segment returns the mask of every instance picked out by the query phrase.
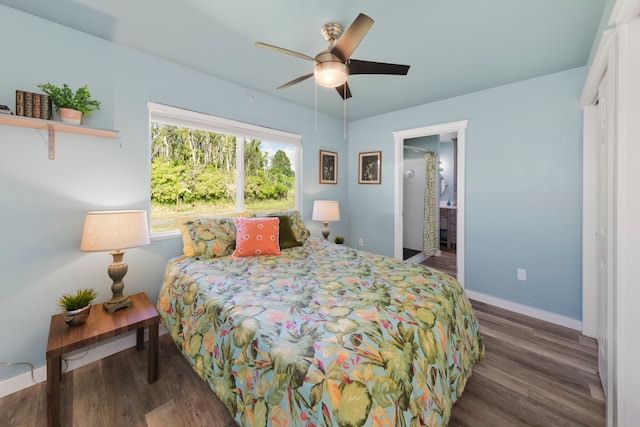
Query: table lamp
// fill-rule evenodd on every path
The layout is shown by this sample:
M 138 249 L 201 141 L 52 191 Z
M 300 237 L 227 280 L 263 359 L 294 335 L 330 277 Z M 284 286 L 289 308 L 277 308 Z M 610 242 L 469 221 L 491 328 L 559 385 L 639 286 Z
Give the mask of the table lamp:
M 149 244 L 149 238 L 147 218 L 147 212 L 143 210 L 122 210 L 120 211 L 100 211 L 90 212 L 86 214 L 80 249 L 84 251 L 110 251 L 114 261 L 108 268 L 108 274 L 114 283 L 111 285 L 112 297 L 103 303 L 103 307 L 107 312 L 112 313 L 119 309 L 132 306 L 132 301 L 123 294 L 124 284 L 122 280 L 128 271 L 128 266 L 123 261 L 124 249 Z
M 330 233 L 328 223 L 332 221 L 340 221 L 339 209 L 339 205 L 337 201 L 315 200 L 314 204 L 312 216 L 312 220 L 319 221 L 323 223 L 323 227 L 322 234 L 325 240 L 327 240 Z

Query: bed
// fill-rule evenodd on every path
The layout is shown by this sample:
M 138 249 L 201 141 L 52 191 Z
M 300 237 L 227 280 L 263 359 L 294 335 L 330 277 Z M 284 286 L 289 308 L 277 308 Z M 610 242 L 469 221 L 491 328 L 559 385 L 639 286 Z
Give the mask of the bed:
M 452 405 L 461 394 L 476 362 L 484 357 L 484 347 L 476 316 L 461 286 L 450 276 L 421 265 L 411 264 L 306 236 L 300 244 L 280 250 L 281 254 L 237 257 L 221 251 L 218 256 L 206 256 L 207 246 L 201 246 L 195 255 L 185 255 L 171 259 L 167 266 L 157 306 L 162 321 L 176 344 L 196 371 L 209 385 L 241 426 L 413 426 L 418 425 L 439 426 L 448 424 Z M 203 223 L 195 221 L 191 236 L 196 249 Z M 236 232 L 229 221 L 227 233 L 230 237 Z M 214 234 L 210 241 L 224 240 Z

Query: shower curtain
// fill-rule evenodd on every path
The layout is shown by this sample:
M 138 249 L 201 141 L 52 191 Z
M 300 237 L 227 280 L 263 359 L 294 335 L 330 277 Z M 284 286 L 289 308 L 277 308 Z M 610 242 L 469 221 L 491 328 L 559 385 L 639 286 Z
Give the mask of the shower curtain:
M 435 153 L 426 153 L 425 158 L 426 168 L 425 197 L 423 239 L 423 250 L 425 255 L 432 256 L 436 254 L 439 245 L 437 220 L 438 218 L 438 202 L 437 181 L 438 163 Z

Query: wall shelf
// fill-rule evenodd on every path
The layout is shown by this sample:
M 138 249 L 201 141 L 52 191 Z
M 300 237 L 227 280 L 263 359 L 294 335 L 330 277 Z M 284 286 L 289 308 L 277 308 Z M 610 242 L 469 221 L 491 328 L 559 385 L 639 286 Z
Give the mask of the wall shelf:
M 0 114 L 0 125 L 6 125 L 11 126 L 44 130 L 48 130 L 49 154 L 49 160 L 55 160 L 55 133 L 59 132 L 92 136 L 115 139 L 118 135 L 118 131 L 112 130 L 99 129 L 91 128 L 79 125 L 74 125 L 56 121 L 2 114 Z

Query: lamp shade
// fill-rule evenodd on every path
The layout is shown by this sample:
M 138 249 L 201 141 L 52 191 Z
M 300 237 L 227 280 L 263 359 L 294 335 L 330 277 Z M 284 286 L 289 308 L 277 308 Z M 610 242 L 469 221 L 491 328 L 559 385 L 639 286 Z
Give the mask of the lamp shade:
M 339 206 L 337 201 L 315 200 L 314 204 L 312 216 L 312 220 L 317 221 L 325 222 L 340 221 Z
M 149 244 L 149 238 L 147 216 L 146 210 L 123 210 L 121 211 L 100 211 L 90 212 L 86 214 L 80 249 L 83 251 L 110 251 L 124 249 Z

